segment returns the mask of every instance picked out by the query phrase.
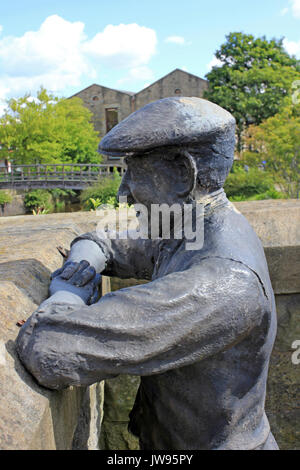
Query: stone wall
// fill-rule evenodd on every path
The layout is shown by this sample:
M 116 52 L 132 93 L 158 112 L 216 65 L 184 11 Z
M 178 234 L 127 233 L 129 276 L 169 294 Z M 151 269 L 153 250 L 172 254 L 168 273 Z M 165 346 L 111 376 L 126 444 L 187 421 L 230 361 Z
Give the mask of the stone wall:
M 270 363 L 266 405 L 267 414 L 274 434 L 281 449 L 300 449 L 300 440 L 299 375 L 300 365 L 293 365 L 292 360 L 293 349 L 292 345 L 295 340 L 300 340 L 300 205 L 300 201 L 282 200 L 235 203 L 236 207 L 245 215 L 256 231 L 263 243 L 268 263 L 272 283 L 276 299 L 278 326 L 277 336 Z
M 39 387 L 18 361 L 14 348 L 14 340 L 18 332 L 17 321 L 27 318 L 47 294 L 50 272 L 61 265 L 61 257 L 56 249 L 58 245 L 68 247 L 71 240 L 80 233 L 92 230 L 96 227 L 97 219 L 92 211 L 75 213 L 34 216 L 20 216 L 0 219 L 0 308 L 1 312 L 0 327 L 0 449 L 66 449 L 79 448 L 138 449 L 138 441 L 127 432 L 128 415 L 133 403 L 138 385 L 138 378 L 124 376 L 85 388 L 70 388 L 62 392 L 53 392 Z M 273 433 L 282 449 L 299 449 L 299 404 L 296 399 L 299 386 L 299 366 L 293 365 L 291 359 L 293 342 L 300 339 L 299 319 L 300 307 L 300 201 L 259 201 L 248 203 L 237 203 L 236 207 L 246 216 L 262 240 L 268 261 L 277 304 L 278 318 L 278 333 L 270 365 L 266 407 Z M 111 279 L 112 290 L 135 284 L 136 280 Z M 106 277 L 104 291 L 109 291 L 109 281 Z M 102 432 L 100 436 L 102 418 Z
M 21 191 L 9 190 L 5 190 L 10 194 L 11 194 L 13 198 L 11 203 L 3 204 L 5 205 L 0 206 L 0 216 L 5 217 L 17 215 L 23 215 L 26 213 L 26 209 L 24 203 L 24 193 L 20 192 Z
M 74 97 L 78 97 L 82 99 L 84 104 L 93 114 L 92 122 L 93 122 L 95 129 L 99 134 L 99 136 L 105 135 L 107 131 L 106 126 L 105 109 L 110 108 L 118 108 L 118 116 L 119 122 L 127 117 L 134 109 L 132 108 L 131 99 L 132 94 L 108 88 L 95 84 L 77 93 Z

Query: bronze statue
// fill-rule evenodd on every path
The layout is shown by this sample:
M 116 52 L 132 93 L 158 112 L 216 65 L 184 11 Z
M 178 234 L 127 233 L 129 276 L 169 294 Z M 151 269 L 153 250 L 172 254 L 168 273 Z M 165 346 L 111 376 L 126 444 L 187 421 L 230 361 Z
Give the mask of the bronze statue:
M 69 258 L 65 266 L 53 274 L 49 297 L 22 327 L 17 342 L 18 353 L 25 366 L 42 386 L 59 390 L 70 385 L 86 385 L 122 374 L 141 375 L 141 383 L 130 418 L 130 430 L 140 438 L 141 449 L 236 449 L 277 449 L 264 409 L 268 365 L 276 333 L 276 315 L 274 297 L 262 244 L 247 221 L 227 199 L 223 189 L 224 182 L 233 162 L 235 139 L 235 120 L 229 113 L 214 104 L 202 99 L 177 97 L 159 100 L 135 112 L 110 131 L 101 142 L 100 153 L 126 156 L 127 168 L 118 193 L 132 203 L 141 204 L 150 210 L 153 204 L 178 204 L 183 208 L 190 205 L 194 215 L 199 204 L 204 208 L 204 242 L 201 248 L 187 250 L 185 237 L 160 238 L 118 239 L 101 238 L 96 232 L 84 234 L 73 241 Z M 124 278 L 150 279 L 149 283 L 123 289 L 106 295 L 98 300 L 99 273 Z M 197 216 L 192 220 L 196 227 Z

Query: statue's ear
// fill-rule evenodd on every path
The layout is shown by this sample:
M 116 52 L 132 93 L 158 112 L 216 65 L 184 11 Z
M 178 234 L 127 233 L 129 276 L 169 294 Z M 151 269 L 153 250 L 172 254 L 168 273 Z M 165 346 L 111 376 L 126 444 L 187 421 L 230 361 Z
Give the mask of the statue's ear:
M 184 188 L 180 191 L 178 191 L 178 195 L 182 197 L 188 196 L 190 194 L 194 192 L 196 186 L 197 178 L 197 170 L 195 162 L 192 156 L 185 150 L 180 151 L 180 165 L 182 169 L 182 181 Z

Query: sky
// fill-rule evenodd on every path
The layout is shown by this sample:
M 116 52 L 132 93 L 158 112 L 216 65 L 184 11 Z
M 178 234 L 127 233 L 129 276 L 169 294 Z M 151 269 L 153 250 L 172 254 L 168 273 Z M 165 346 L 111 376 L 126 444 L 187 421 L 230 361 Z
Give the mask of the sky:
M 204 78 L 213 65 L 218 65 L 214 53 L 225 40 L 226 35 L 235 31 L 271 38 L 284 38 L 284 43 L 288 52 L 300 58 L 300 0 L 123 0 L 0 0 L 0 116 L 3 112 L 7 99 L 20 97 L 27 93 L 34 96 L 41 85 L 58 96 L 69 96 L 94 83 L 121 90 L 138 91 L 177 68 Z

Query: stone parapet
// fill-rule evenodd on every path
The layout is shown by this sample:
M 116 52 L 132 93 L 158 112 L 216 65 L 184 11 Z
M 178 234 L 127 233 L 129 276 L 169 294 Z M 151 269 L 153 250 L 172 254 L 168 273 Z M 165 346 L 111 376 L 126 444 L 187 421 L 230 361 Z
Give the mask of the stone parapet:
M 235 203 L 235 207 L 246 217 L 255 230 L 262 242 L 268 263 L 272 284 L 275 294 L 293 294 L 300 293 L 300 200 L 266 200 L 264 201 L 256 201 Z
M 68 246 L 73 238 L 83 232 L 94 228 L 93 218 L 88 212 L 83 216 L 71 217 L 66 221 L 65 215 L 5 217 L 0 219 L 0 308 L 1 312 L 0 327 L 0 449 L 32 450 L 61 449 L 98 449 L 102 416 L 104 389 L 104 383 L 94 385 L 90 387 L 71 387 L 63 391 L 51 391 L 39 386 L 30 374 L 23 368 L 16 354 L 14 342 L 19 330 L 17 322 L 27 319 L 36 308 L 48 295 L 48 288 L 51 272 L 61 266 L 62 258 L 57 249 L 57 245 Z

